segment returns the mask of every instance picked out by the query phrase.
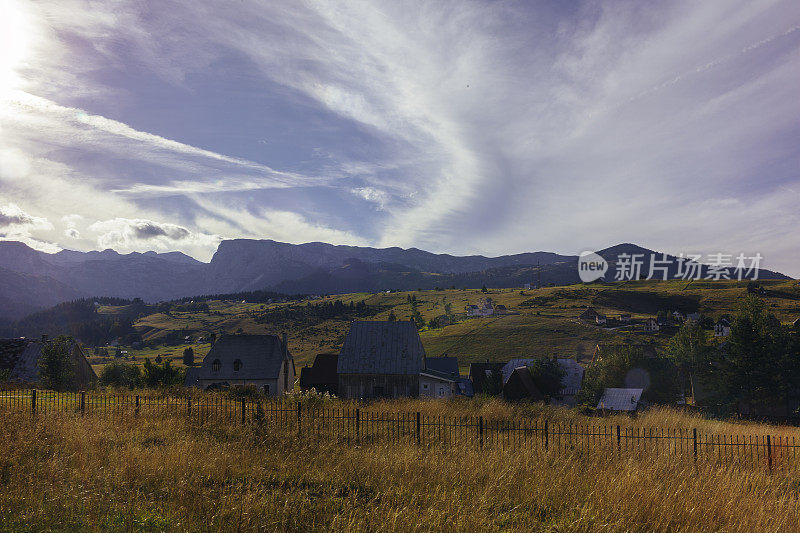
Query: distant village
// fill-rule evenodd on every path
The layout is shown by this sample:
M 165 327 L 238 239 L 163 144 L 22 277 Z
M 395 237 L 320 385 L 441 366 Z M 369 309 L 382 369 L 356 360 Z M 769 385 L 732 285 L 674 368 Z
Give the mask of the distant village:
M 602 387 L 594 396 L 581 394 L 586 384 L 585 375 L 619 349 L 620 345 L 598 343 L 591 354 L 577 354 L 573 357 L 522 357 L 504 361 L 471 362 L 465 376 L 457 356 L 427 357 L 414 320 L 354 320 L 338 353 L 318 353 L 311 365 L 296 369 L 288 335 L 224 334 L 210 337 L 211 349 L 198 365 L 188 364 L 183 381 L 184 386 L 207 390 L 220 390 L 249 386 L 268 396 L 280 396 L 300 390 L 352 400 L 369 400 L 412 397 L 445 399 L 483 394 L 498 396 L 510 402 L 524 401 L 543 402 L 566 407 L 586 406 L 587 398 L 593 399 L 590 407 L 600 412 L 634 412 L 647 405 L 646 392 L 658 370 L 627 372 L 623 387 Z M 586 327 L 610 329 L 626 328 L 644 335 L 678 331 L 684 324 L 695 324 L 710 332 L 724 345 L 732 330 L 731 318 L 725 316 L 714 321 L 696 311 L 664 310 L 655 316 L 634 318 L 631 314 L 605 315 L 587 306 L 574 318 Z M 0 381 L 15 384 L 42 385 L 42 360 L 53 340 L 44 336 L 40 339 L 0 339 Z M 74 368 L 72 388 L 85 389 L 96 385 L 97 378 L 79 343 L 70 339 L 67 351 Z M 670 362 L 671 368 L 680 378 L 679 392 L 666 402 L 683 406 L 696 402 L 702 393 L 689 375 Z M 486 295 L 463 309 L 467 319 L 516 313 Z M 656 344 L 645 339 L 622 347 L 636 351 L 643 361 L 665 360 Z M 800 319 L 792 325 L 800 333 Z

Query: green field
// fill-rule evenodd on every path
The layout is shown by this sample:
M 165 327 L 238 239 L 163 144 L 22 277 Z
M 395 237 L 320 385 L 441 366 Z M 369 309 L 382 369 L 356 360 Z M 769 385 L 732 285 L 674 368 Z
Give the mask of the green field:
M 445 327 L 421 330 L 422 341 L 429 356 L 456 356 L 465 370 L 470 362 L 490 360 L 505 361 L 513 358 L 557 355 L 588 360 L 597 343 L 620 342 L 651 342 L 663 346 L 669 339 L 670 333 L 646 334 L 640 326 L 605 328 L 578 320 L 578 316 L 588 305 L 609 316 L 630 313 L 635 320 L 653 317 L 660 311 L 698 311 L 716 320 L 724 314 L 734 314 L 741 300 L 747 293 L 746 282 L 638 281 L 614 284 L 595 284 L 544 288 L 524 291 L 519 289 L 490 290 L 486 293 L 476 290 L 434 290 L 373 294 L 361 293 L 332 296 L 314 300 L 315 304 L 340 300 L 346 304 L 363 301 L 376 313 L 366 319 L 385 320 L 392 311 L 398 319 L 411 319 L 412 311 L 409 296 L 416 298 L 418 311 L 426 321 L 445 314 L 445 306 L 450 303 L 456 322 Z M 211 345 L 197 340 L 213 333 L 288 333 L 292 352 L 299 366 L 310 363 L 318 352 L 338 351 L 348 330 L 349 319 L 292 320 L 258 321 L 260 314 L 273 310 L 302 308 L 307 302 L 260 304 L 216 300 L 208 302 L 209 312 L 174 312 L 169 315 L 156 313 L 141 317 L 134 324 L 149 347 L 140 349 L 124 346 L 129 359 L 138 362 L 161 355 L 180 365 L 183 349 L 191 345 L 199 362 Z M 793 281 L 761 282 L 768 292 L 764 297 L 773 313 L 784 323 L 790 323 L 800 316 L 800 285 Z M 476 304 L 486 296 L 507 307 L 509 314 L 480 318 L 467 318 L 464 309 L 467 304 Z M 114 358 L 93 357 L 89 359 L 98 369 Z M 121 310 L 110 306 L 100 308 L 100 313 L 113 314 Z

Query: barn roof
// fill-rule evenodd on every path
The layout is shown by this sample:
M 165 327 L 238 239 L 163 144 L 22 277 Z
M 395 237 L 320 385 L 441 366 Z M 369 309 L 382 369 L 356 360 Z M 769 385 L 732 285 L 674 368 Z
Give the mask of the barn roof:
M 338 354 L 323 353 L 316 356 L 311 367 L 301 368 L 300 383 L 301 388 L 310 388 L 321 385 L 335 385 L 338 379 L 337 370 L 338 358 Z
M 643 389 L 639 388 L 606 388 L 597 406 L 597 409 L 603 409 L 613 411 L 635 411 L 638 407 L 641 400 Z
M 373 374 L 418 375 L 424 367 L 425 353 L 415 324 L 410 321 L 358 321 L 352 323 L 340 353 L 338 361 L 338 374 Z
M 275 379 L 279 377 L 282 363 L 284 358 L 283 349 L 283 344 L 277 336 L 271 335 L 222 335 L 214 344 L 204 359 L 197 375 L 197 379 L 208 380 L 242 380 Z M 234 368 L 235 360 L 240 360 L 242 364 L 238 372 Z M 218 359 L 220 364 L 219 370 L 214 371 L 214 363 Z M 291 355 L 287 352 L 287 356 L 291 360 Z

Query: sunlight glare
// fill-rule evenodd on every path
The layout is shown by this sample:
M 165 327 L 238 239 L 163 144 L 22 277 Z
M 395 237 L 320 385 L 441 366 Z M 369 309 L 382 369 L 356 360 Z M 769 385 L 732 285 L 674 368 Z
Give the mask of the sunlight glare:
M 0 18 L 0 98 L 4 98 L 14 89 L 18 88 L 21 81 L 17 71 L 20 65 L 27 57 L 30 47 L 30 36 L 32 32 L 29 16 L 24 10 L 20 2 L 16 0 L 0 0 L 2 16 Z

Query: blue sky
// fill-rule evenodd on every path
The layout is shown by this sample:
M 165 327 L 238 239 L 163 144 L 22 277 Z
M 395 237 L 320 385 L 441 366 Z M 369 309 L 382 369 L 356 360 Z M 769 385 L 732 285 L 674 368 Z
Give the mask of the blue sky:
M 120 252 L 179 250 L 208 261 L 220 240 L 235 237 L 421 248 L 436 252 L 497 254 L 545 250 L 571 254 L 627 241 L 673 253 L 762 253 L 766 266 L 800 277 L 800 9 L 795 1 L 616 1 L 570 2 L 438 1 L 103 2 L 2 0 L 6 16 L 0 24 L 0 238 L 21 240 L 41 250 L 114 248 Z

